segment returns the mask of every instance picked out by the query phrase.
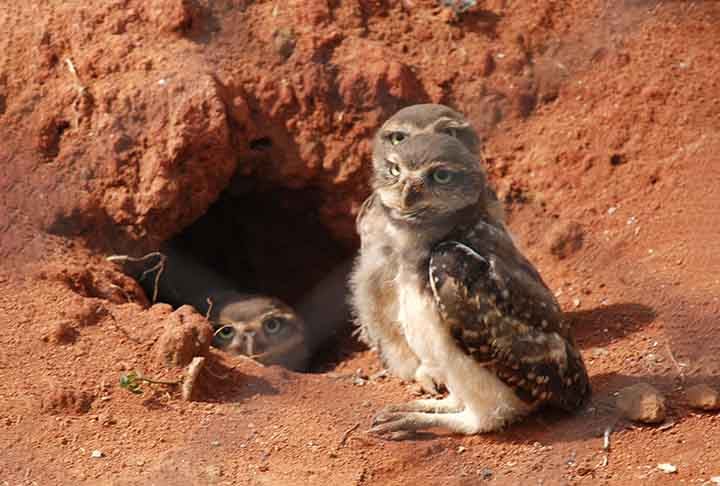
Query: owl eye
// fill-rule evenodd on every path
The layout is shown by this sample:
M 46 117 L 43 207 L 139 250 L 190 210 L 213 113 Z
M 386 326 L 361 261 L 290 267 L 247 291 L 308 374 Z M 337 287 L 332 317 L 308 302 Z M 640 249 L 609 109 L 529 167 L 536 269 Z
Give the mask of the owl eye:
M 458 133 L 456 128 L 452 127 L 447 127 L 442 130 L 445 134 L 446 134 L 454 138 L 457 138 Z
M 235 329 L 231 326 L 226 325 L 222 327 L 215 332 L 215 334 L 219 339 L 224 340 L 228 340 L 232 339 L 235 333 Z
M 400 174 L 400 168 L 397 164 L 389 162 L 388 163 L 388 173 L 393 177 L 398 177 Z
M 263 327 L 264 331 L 268 334 L 274 334 L 280 331 L 284 324 L 283 320 L 276 318 L 270 318 L 266 319 L 263 323 Z
M 432 173 L 433 180 L 439 184 L 446 184 L 450 182 L 453 178 L 453 174 L 451 171 L 444 169 L 437 169 Z
M 402 143 L 407 138 L 407 134 L 397 131 L 395 131 L 390 133 L 388 137 L 392 145 L 396 145 Z

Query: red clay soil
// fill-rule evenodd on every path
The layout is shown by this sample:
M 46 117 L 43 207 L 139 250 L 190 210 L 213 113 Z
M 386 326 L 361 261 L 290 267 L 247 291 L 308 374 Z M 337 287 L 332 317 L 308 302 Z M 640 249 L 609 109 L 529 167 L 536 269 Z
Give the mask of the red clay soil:
M 709 484 L 720 472 L 720 416 L 689 410 L 682 389 L 701 382 L 720 387 L 720 160 L 720 4 L 713 2 L 488 0 L 457 16 L 430 0 L 256 2 L 240 0 L 97 0 L 52 2 L 6 2 L 0 14 L 0 162 L 0 259 L 0 482 L 11 485 L 361 484 Z M 384 405 L 411 398 L 413 386 L 373 375 L 380 370 L 376 356 L 351 344 L 331 370 L 304 375 L 224 357 L 211 349 L 195 402 L 182 401 L 177 387 L 143 384 L 141 395 L 119 388 L 120 375 L 136 369 L 156 379 L 177 380 L 187 359 L 207 345 L 201 317 L 160 304 L 150 307 L 138 285 L 103 258 L 117 251 L 139 253 L 175 235 L 203 215 L 231 181 L 259 201 L 290 190 L 313 199 L 315 216 L 346 255 L 357 246 L 352 219 L 367 190 L 369 139 L 382 120 L 404 105 L 429 101 L 447 103 L 466 113 L 484 137 L 488 172 L 509 208 L 511 228 L 574 322 L 595 392 L 591 406 L 575 416 L 544 412 L 498 433 L 465 438 L 440 432 L 397 443 L 366 435 L 371 416 Z M 653 384 L 667 396 L 670 415 L 663 426 L 638 426 L 621 419 L 614 405 L 617 390 L 640 381 Z M 612 426 L 610 451 L 603 450 L 603 431 Z M 295 261 L 318 262 L 310 248 Z M 658 463 L 674 464 L 678 472 L 664 473 Z M 293 270 L 296 288 L 310 284 Z M 274 278 L 288 280 L 279 267 Z

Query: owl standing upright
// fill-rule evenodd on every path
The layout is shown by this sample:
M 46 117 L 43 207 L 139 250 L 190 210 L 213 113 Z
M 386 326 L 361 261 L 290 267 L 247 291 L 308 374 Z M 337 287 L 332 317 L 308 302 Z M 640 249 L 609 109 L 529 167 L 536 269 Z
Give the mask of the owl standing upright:
M 362 245 L 352 279 L 354 307 L 366 337 L 377 342 L 384 359 L 399 373 L 445 385 L 449 393 L 443 400 L 421 400 L 388 408 L 374 418 L 373 432 L 384 433 L 440 426 L 459 433 L 470 434 L 495 430 L 545 404 L 572 410 L 582 405 L 591 392 L 584 363 L 556 300 L 530 262 L 519 252 L 496 211 L 497 200 L 488 188 L 486 178 L 476 156 L 458 135 L 434 131 L 416 134 L 375 154 L 373 186 L 374 192 L 360 222 Z
M 353 302 L 359 329 L 359 338 L 379 354 L 384 366 L 393 374 L 407 380 L 416 380 L 425 391 L 435 391 L 436 385 L 420 365 L 419 361 L 407 344 L 406 340 L 396 321 L 397 310 L 393 306 L 392 288 L 389 283 L 397 272 L 397 268 L 388 262 L 388 257 L 393 251 L 385 234 L 388 228 L 377 196 L 374 192 L 365 200 L 357 217 L 357 228 L 361 238 L 363 256 L 356 265 L 351 280 L 354 288 Z M 444 105 L 436 104 L 420 104 L 407 107 L 399 111 L 385 122 L 375 136 L 373 147 L 373 167 L 383 166 L 387 155 L 399 145 L 404 144 L 419 134 L 442 133 L 458 139 L 471 153 L 478 154 L 480 142 L 478 135 L 462 114 Z M 494 191 L 487 185 L 482 188 L 488 207 L 488 222 L 506 231 L 503 210 Z

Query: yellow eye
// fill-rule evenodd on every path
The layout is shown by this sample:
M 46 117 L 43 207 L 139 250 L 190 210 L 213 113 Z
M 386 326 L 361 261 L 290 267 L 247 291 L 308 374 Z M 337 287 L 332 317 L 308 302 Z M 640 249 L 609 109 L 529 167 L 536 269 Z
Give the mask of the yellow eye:
M 389 133 L 389 139 L 392 145 L 396 145 L 402 143 L 405 139 L 406 141 L 407 136 L 405 133 L 397 131 Z
M 444 169 L 438 169 L 433 172 L 433 180 L 439 184 L 446 184 L 450 182 L 453 178 L 453 174 L 451 171 Z
M 388 173 L 393 177 L 398 177 L 400 174 L 400 167 L 396 164 L 388 162 Z

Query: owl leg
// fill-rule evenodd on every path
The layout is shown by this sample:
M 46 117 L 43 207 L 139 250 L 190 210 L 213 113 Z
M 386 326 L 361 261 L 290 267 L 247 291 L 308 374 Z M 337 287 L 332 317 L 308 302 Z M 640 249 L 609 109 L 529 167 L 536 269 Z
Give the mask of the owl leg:
M 454 413 L 462 411 L 463 407 L 460 401 L 453 395 L 451 394 L 442 399 L 422 399 L 402 404 L 385 406 L 382 410 L 375 418 L 374 421 L 380 420 L 381 416 L 398 412 L 415 412 L 438 413 Z
M 421 363 L 415 371 L 414 378 L 420 387 L 422 391 L 426 393 L 435 394 L 439 393 L 439 385 L 432 376 L 426 366 Z

